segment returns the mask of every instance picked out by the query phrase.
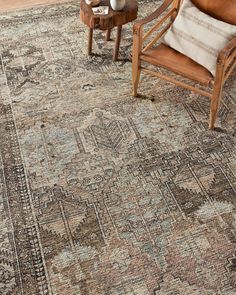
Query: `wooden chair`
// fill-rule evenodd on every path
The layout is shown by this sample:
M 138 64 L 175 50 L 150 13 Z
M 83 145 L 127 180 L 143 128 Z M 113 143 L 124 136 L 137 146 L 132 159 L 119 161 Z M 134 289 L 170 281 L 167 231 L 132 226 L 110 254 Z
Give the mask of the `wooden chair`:
M 156 45 L 157 42 L 170 27 L 178 13 L 181 4 L 181 0 L 165 0 L 159 8 L 149 16 L 135 23 L 133 29 L 133 42 L 132 65 L 133 94 L 136 98 L 141 71 L 147 74 L 162 78 L 179 86 L 181 86 L 208 97 L 211 99 L 209 127 L 210 129 L 214 128 L 223 86 L 236 64 L 236 37 L 233 38 L 218 55 L 216 73 L 215 77 L 205 68 L 184 55 L 162 43 Z M 236 0 L 192 0 L 192 3 L 203 12 L 217 19 L 231 24 L 236 25 Z M 143 66 L 144 63 L 164 68 L 200 84 L 194 86 L 168 75 L 149 69 Z M 143 26 L 157 19 L 161 18 L 144 34 Z M 154 33 L 157 35 L 144 47 L 144 42 Z M 204 89 L 198 86 L 203 85 Z

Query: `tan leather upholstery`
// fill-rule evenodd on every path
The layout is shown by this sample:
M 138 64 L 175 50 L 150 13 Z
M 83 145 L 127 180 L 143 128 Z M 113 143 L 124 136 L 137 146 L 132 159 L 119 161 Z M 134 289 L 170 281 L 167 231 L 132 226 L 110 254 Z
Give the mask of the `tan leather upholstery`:
M 217 19 L 231 24 L 236 25 L 236 1 L 234 0 L 191 0 L 193 4 L 197 7 L 203 12 Z
M 154 65 L 163 67 L 183 76 L 200 83 L 208 86 L 213 80 L 212 74 L 205 68 L 186 56 L 180 53 L 164 44 L 160 44 L 155 48 L 150 48 L 144 53 L 140 55 L 140 59 Z

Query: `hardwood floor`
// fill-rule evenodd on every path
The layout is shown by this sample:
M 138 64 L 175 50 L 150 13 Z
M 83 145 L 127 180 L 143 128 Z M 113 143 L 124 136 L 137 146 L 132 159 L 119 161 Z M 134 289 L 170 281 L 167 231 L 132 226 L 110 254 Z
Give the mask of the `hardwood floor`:
M 0 0 L 0 12 L 12 10 L 18 9 L 31 7 L 37 5 L 49 4 L 56 3 L 66 2 L 70 0 Z

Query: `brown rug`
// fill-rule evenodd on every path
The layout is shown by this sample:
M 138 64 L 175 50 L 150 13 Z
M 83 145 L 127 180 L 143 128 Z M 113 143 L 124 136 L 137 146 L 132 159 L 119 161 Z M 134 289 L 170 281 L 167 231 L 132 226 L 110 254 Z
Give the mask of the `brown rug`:
M 208 99 L 159 80 L 142 77 L 140 92 L 146 94 L 147 99 L 132 99 L 131 94 L 131 74 L 130 51 L 132 43 L 132 25 L 127 25 L 123 35 L 120 62 L 111 62 L 114 42 L 105 43 L 101 32 L 95 33 L 94 56 L 87 58 L 87 28 L 79 21 L 79 1 L 0 15 L 0 240 L 0 294 L 25 295 L 155 295 L 236 295 L 236 190 L 235 103 L 236 97 L 235 72 L 225 87 L 218 123 L 219 131 L 209 131 L 207 127 L 209 104 Z M 139 0 L 139 17 L 147 15 L 157 7 L 157 1 Z

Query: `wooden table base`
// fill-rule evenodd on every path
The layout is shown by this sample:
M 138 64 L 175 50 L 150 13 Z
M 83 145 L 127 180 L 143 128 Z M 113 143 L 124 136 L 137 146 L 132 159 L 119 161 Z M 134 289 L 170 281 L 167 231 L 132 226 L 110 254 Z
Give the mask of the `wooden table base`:
M 117 61 L 118 59 L 120 45 L 122 30 L 122 25 L 117 27 L 117 34 L 115 42 L 115 46 L 113 56 L 113 61 Z M 92 54 L 92 50 L 93 34 L 93 29 L 91 28 L 89 28 L 88 46 L 88 55 L 90 55 Z M 110 37 L 111 31 L 109 28 L 106 32 L 105 39 L 105 41 L 110 41 Z
M 120 44 L 121 38 L 122 29 L 122 25 L 120 26 L 118 26 L 117 29 L 117 34 L 115 43 L 115 47 L 113 57 L 113 61 L 117 61 L 118 57 Z
M 91 55 L 92 53 L 92 49 L 93 35 L 93 29 L 91 28 L 89 28 L 89 32 L 88 43 L 88 55 Z
M 123 10 L 117 11 L 113 10 L 110 6 L 110 0 L 100 0 L 100 6 L 109 6 L 108 14 L 104 15 L 98 15 L 93 13 L 92 7 L 87 4 L 85 0 L 80 0 L 80 18 L 83 23 L 89 28 L 88 41 L 88 54 L 91 55 L 92 53 L 93 31 L 94 29 L 104 31 L 105 33 L 105 42 L 110 40 L 111 29 L 117 27 L 116 39 L 115 40 L 113 56 L 113 62 L 118 60 L 121 38 L 122 30 L 122 26 L 133 21 L 137 18 L 138 7 L 137 4 L 137 0 L 125 0 L 125 6 Z
M 109 28 L 106 32 L 105 41 L 110 41 L 111 28 L 110 30 Z

